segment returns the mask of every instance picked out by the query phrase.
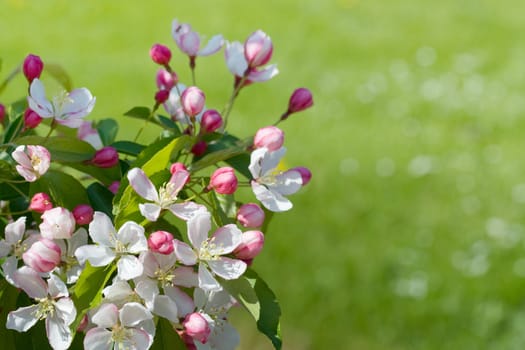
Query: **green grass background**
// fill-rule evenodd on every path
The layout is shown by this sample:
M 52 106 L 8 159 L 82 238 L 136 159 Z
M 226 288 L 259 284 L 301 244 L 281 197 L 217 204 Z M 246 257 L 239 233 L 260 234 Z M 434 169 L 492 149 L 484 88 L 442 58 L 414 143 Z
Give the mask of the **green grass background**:
M 231 131 L 243 137 L 274 121 L 284 109 L 291 91 L 298 86 L 308 87 L 314 92 L 315 108 L 290 118 L 282 127 L 286 134 L 287 164 L 309 166 L 314 174 L 311 184 L 292 197 L 295 209 L 275 216 L 267 236 L 266 247 L 254 266 L 278 294 L 283 311 L 282 328 L 285 349 L 522 349 L 525 343 L 525 162 L 523 158 L 525 121 L 525 45 L 523 41 L 525 2 L 517 0 L 398 0 L 394 1 L 360 0 L 178 1 L 132 1 L 0 0 L 0 56 L 3 60 L 3 76 L 29 53 L 39 54 L 45 61 L 60 63 L 71 73 L 76 87 L 87 86 L 97 97 L 97 104 L 90 118 L 118 117 L 131 106 L 152 104 L 156 68 L 147 55 L 152 43 L 168 44 L 174 51 L 174 66 L 183 81 L 190 82 L 186 58 L 178 52 L 169 34 L 172 18 L 191 23 L 197 31 L 208 36 L 221 32 L 227 39 L 243 41 L 253 30 L 264 29 L 274 41 L 274 61 L 282 72 L 272 81 L 247 87 L 240 95 L 231 118 Z M 197 83 L 206 91 L 208 107 L 221 108 L 231 92 L 231 78 L 221 54 L 197 60 Z M 242 333 L 242 349 L 271 349 L 271 343 L 254 332 L 255 327 L 241 315 L 234 318 Z M 26 84 L 20 76 L 0 98 L 7 104 L 24 94 Z M 119 137 L 130 137 L 142 125 L 128 119 Z

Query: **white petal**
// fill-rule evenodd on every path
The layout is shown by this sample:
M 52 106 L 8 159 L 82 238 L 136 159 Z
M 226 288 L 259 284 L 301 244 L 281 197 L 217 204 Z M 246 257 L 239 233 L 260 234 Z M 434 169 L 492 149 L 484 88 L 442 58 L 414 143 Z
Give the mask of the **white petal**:
M 147 251 L 140 254 L 139 259 L 143 265 L 143 273 L 147 276 L 153 278 L 155 278 L 155 273 L 160 267 L 160 265 L 156 258 L 156 256 L 153 252 L 149 251 Z
M 235 349 L 239 346 L 240 340 L 240 336 L 238 332 L 232 325 L 225 321 L 220 325 L 220 328 L 216 327 L 213 335 L 208 342 L 214 350 L 226 350 Z
M 85 117 L 92 111 L 96 100 L 88 89 L 84 88 L 79 88 L 69 92 L 67 101 L 72 101 L 72 102 L 64 104 L 60 114 L 65 115 L 69 118 L 78 119 Z M 83 122 L 81 120 L 77 127 Z
M 232 43 L 227 42 L 225 50 L 225 57 L 227 66 L 231 73 L 239 77 L 243 76 L 248 67 L 248 64 L 244 56 L 244 50 L 243 45 L 239 42 L 236 41 Z
M 119 316 L 121 324 L 126 327 L 133 327 L 137 325 L 144 320 L 148 320 L 153 318 L 152 314 L 142 305 L 136 302 L 131 302 L 126 304 L 121 308 Z
M 185 265 L 187 265 L 191 266 L 196 264 L 198 258 L 196 254 L 191 247 L 187 244 L 178 240 L 174 239 L 173 242 L 174 248 L 174 252 L 179 260 Z
M 83 344 L 85 350 L 109 350 L 113 347 L 112 336 L 111 332 L 103 328 L 96 327 L 89 330 L 86 334 Z
M 103 294 L 105 298 L 113 302 L 119 303 L 129 297 L 133 292 L 127 281 L 122 281 L 118 280 L 113 282 L 113 284 L 103 289 Z
M 76 249 L 81 246 L 86 245 L 88 242 L 88 237 L 87 232 L 85 228 L 79 228 L 71 237 L 67 242 L 68 242 L 67 252 L 68 256 L 73 256 Z
M 198 51 L 197 55 L 202 56 L 207 56 L 219 51 L 222 46 L 224 42 L 223 37 L 223 36 L 219 34 L 214 36 L 208 41 L 208 42 L 205 47 Z
M 178 323 L 179 321 L 178 317 L 177 304 L 166 295 L 157 295 L 154 300 L 153 312 L 157 315 L 165 318 L 172 322 Z
M 57 276 L 53 274 L 51 274 L 49 279 L 48 280 L 48 294 L 52 297 L 54 298 L 65 297 L 69 296 L 68 290 L 66 284 Z
M 39 305 L 31 305 L 33 306 L 23 307 L 9 313 L 7 317 L 6 328 L 16 330 L 20 332 L 25 332 L 33 326 L 39 320 L 36 318 L 36 314 L 39 308 Z
M 199 214 L 207 211 L 206 207 L 202 205 L 189 201 L 190 202 L 176 203 L 172 205 L 168 208 L 173 214 L 183 220 L 187 221 Z
M 261 173 L 263 176 L 274 171 L 277 167 L 279 163 L 284 156 L 286 152 L 286 148 L 285 147 L 281 147 L 281 148 L 272 152 L 267 152 L 263 157 L 261 161 Z
M 126 251 L 133 253 L 137 253 L 148 250 L 148 246 L 147 241 L 144 234 L 144 228 L 132 221 L 128 221 L 122 225 L 117 234 L 117 239 L 126 246 Z
M 114 247 L 114 242 L 109 238 L 114 236 L 116 232 L 111 220 L 105 213 L 100 212 L 96 211 L 94 214 L 93 219 L 89 225 L 89 234 L 95 243 L 110 247 Z
M 76 309 L 73 302 L 70 298 L 61 298 L 55 302 L 55 306 L 57 313 L 58 317 L 68 326 L 75 320 L 77 313 Z
M 36 112 L 40 116 L 43 118 L 48 118 L 53 117 L 54 113 L 52 103 L 46 99 L 45 93 L 45 89 L 41 81 L 37 78 L 32 81 L 30 88 L 30 96 L 28 96 L 28 100 L 29 108 Z
M 136 329 L 132 328 L 134 329 L 130 329 L 131 336 L 129 339 L 125 339 L 121 344 L 121 347 L 117 348 L 119 349 L 147 350 L 152 343 L 152 336 L 145 331 L 141 329 Z
M 242 275 L 245 271 L 247 267 L 246 263 L 241 260 L 233 259 L 221 257 L 217 260 L 207 262 L 212 271 L 219 276 L 227 280 L 236 279 Z
M 142 197 L 148 200 L 155 202 L 159 202 L 158 192 L 152 182 L 140 168 L 134 168 L 128 171 L 127 177 L 130 184 L 137 193 Z
M 13 244 L 17 243 L 17 242 L 22 240 L 25 230 L 26 216 L 22 216 L 14 222 L 8 224 L 5 228 L 5 239 L 7 243 Z
M 276 176 L 276 183 L 269 185 L 272 191 L 275 191 L 283 195 L 290 195 L 297 192 L 302 186 L 302 179 L 301 174 L 297 171 L 293 170 L 289 170 L 285 172 Z
M 153 310 L 155 297 L 159 294 L 159 290 L 157 284 L 157 282 L 147 278 L 142 280 L 136 284 L 135 292 L 145 301 L 146 306 L 149 310 Z
M 278 193 L 270 190 L 254 181 L 252 181 L 251 185 L 254 193 L 257 199 L 269 210 L 275 212 L 281 212 L 289 210 L 294 206 L 289 200 Z
M 13 278 L 17 286 L 25 291 L 30 297 L 34 299 L 38 299 L 45 298 L 48 293 L 48 287 L 44 280 L 40 276 L 36 271 L 26 266 L 23 266 L 15 272 Z
M 0 258 L 6 257 L 6 256 L 10 254 L 13 248 L 12 244 L 9 243 L 5 241 L 7 240 L 1 240 L 0 243 Z
M 91 318 L 92 322 L 100 327 L 105 328 L 111 328 L 116 325 L 117 325 L 118 321 L 119 314 L 118 307 L 114 304 L 108 303 L 106 304 L 102 304 L 99 308 L 93 315 Z
M 170 197 L 176 197 L 177 195 L 184 186 L 185 185 L 187 180 L 190 175 L 188 171 L 181 169 L 172 174 L 172 175 L 168 183 L 170 183 L 172 188 L 171 189 Z
M 146 203 L 142 204 L 139 204 L 139 208 L 141 215 L 145 217 L 148 221 L 155 222 L 158 218 L 162 209 L 159 205 L 152 203 Z
M 70 328 L 59 318 L 55 315 L 53 316 L 48 316 L 45 321 L 46 329 L 47 336 L 50 344 L 53 350 L 64 350 L 68 349 L 72 341 L 72 336 Z
M 256 179 L 262 176 L 263 174 L 261 168 L 262 160 L 268 151 L 268 149 L 264 147 L 255 150 L 251 153 L 250 158 L 250 162 L 249 167 L 248 167 L 253 178 Z
M 198 287 L 198 278 L 197 274 L 192 267 L 181 266 L 181 267 L 176 268 L 173 272 L 175 276 L 172 282 L 174 285 L 181 286 L 189 288 Z
M 213 255 L 224 255 L 233 252 L 242 241 L 242 233 L 235 224 L 229 224 L 222 227 L 218 228 L 215 232 L 212 237 L 213 247 L 210 247 L 209 252 Z
M 184 317 L 195 310 L 195 304 L 192 298 L 186 293 L 180 289 L 176 287 L 172 286 L 166 286 L 164 289 L 164 293 L 176 304 L 177 308 L 177 314 L 180 319 Z
M 187 224 L 188 228 L 188 237 L 192 245 L 197 249 L 199 249 L 204 241 L 208 238 L 208 233 L 211 228 L 211 214 L 208 212 L 199 212 L 195 217 L 189 220 Z
M 256 82 L 263 82 L 268 80 L 272 78 L 279 73 L 279 71 L 276 66 L 277 65 L 273 64 L 268 66 L 261 70 L 253 71 L 248 75 L 248 80 Z
M 140 276 L 143 272 L 143 267 L 137 257 L 130 255 L 125 255 L 120 257 L 117 264 L 118 273 L 118 277 L 124 280 L 129 280 Z
M 222 288 L 218 282 L 207 269 L 205 265 L 203 263 L 199 264 L 198 272 L 199 286 L 200 288 L 206 291 L 217 291 L 222 289 Z
M 101 266 L 105 266 L 111 263 L 115 258 L 115 252 L 106 246 L 89 245 L 85 245 L 78 248 L 75 252 L 75 256 L 78 260 L 80 264 L 84 264 L 87 259 L 92 266 L 96 266 L 97 267 Z
M 2 265 L 2 269 L 4 276 L 5 279 L 12 285 L 18 288 L 20 288 L 17 284 L 14 278 L 15 274 L 17 273 L 18 263 L 18 259 L 14 256 L 9 256 L 4 262 Z

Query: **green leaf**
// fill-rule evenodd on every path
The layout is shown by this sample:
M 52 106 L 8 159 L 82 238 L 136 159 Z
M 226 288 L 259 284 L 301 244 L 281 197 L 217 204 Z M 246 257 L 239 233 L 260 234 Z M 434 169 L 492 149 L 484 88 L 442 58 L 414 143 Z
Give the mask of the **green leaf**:
M 225 160 L 225 162 L 241 174 L 247 179 L 251 180 L 253 177 L 250 171 L 249 170 L 250 159 L 250 155 L 246 153 L 243 153 Z
M 4 179 L 12 179 L 18 176 L 18 172 L 16 170 L 15 166 L 8 162 L 0 159 L 0 182 Z
M 259 277 L 255 271 L 248 269 L 243 276 L 235 280 L 221 280 L 222 286 L 239 302 L 246 308 L 256 321 L 258 330 L 267 336 L 271 341 L 276 350 L 282 349 L 282 342 L 280 332 L 280 320 L 281 310 L 275 295 L 264 281 Z
M 157 324 L 155 337 L 152 345 L 151 350 L 186 350 L 187 348 L 180 337 L 175 331 L 173 327 L 169 321 L 163 318 L 160 318 Z
M 22 183 L 2 183 L 0 182 L 1 183 L 0 188 L 0 200 L 6 200 L 4 201 L 11 200 L 21 197 L 21 193 L 27 193 L 27 192 L 29 188 L 29 183 L 26 182 Z
M 93 165 L 86 164 L 80 163 L 62 163 L 68 166 L 79 171 L 90 175 L 102 183 L 106 185 L 110 185 L 113 181 L 118 181 L 121 179 L 121 175 L 120 168 L 116 166 L 109 168 L 100 168 Z
M 112 192 L 107 188 L 99 183 L 94 183 L 87 187 L 87 194 L 91 205 L 95 211 L 99 211 L 103 212 L 111 218 L 113 218 L 112 213 L 112 201 L 114 196 Z
M 151 112 L 149 108 L 141 106 L 137 106 L 124 113 L 124 116 L 127 116 L 144 120 L 148 118 Z
M 57 64 L 51 63 L 46 62 L 45 67 L 45 71 L 53 77 L 65 90 L 70 91 L 72 90 L 72 82 L 70 77 L 63 67 Z
M 135 157 L 143 151 L 146 147 L 140 144 L 134 142 L 128 141 L 118 141 L 111 144 L 112 148 L 113 147 L 120 153 L 126 154 L 131 156 L 135 156 Z
M 8 313 L 16 308 L 16 304 L 17 298 L 20 293 L 16 288 L 12 286 L 5 280 L 1 278 L 0 283 L 0 303 L 1 307 L 0 316 L 0 338 L 2 342 L 2 349 L 15 349 L 15 331 L 9 330 L 5 327 L 6 322 Z
M 236 204 L 233 195 L 224 195 L 218 194 L 214 191 L 208 192 L 208 196 L 214 207 L 212 212 L 215 223 L 219 226 L 223 226 L 228 224 L 235 223 L 236 209 Z
M 4 134 L 4 140 L 3 138 L 4 143 L 11 143 L 18 135 L 22 129 L 23 127 L 23 115 L 20 115 L 14 119 L 7 127 Z
M 60 206 L 72 210 L 76 205 L 89 203 L 89 201 L 84 188 L 76 178 L 68 174 L 56 170 L 50 169 L 40 178 L 36 181 L 31 183 L 30 186 L 29 197 L 31 198 L 35 193 L 42 192 L 48 193 L 53 198 L 53 202 L 56 206 Z
M 102 291 L 106 284 L 112 276 L 116 268 L 116 264 L 111 264 L 104 267 L 93 267 L 87 261 L 86 265 L 74 287 L 74 290 L 71 296 L 74 303 L 77 309 L 77 317 L 71 326 L 72 330 L 76 330 L 86 312 L 90 309 L 96 307 L 100 302 L 102 298 Z
M 95 149 L 88 143 L 77 138 L 73 137 L 57 136 L 48 138 L 47 141 L 44 137 L 38 136 L 26 136 L 17 140 L 17 144 L 28 145 L 42 145 L 50 151 L 52 161 L 61 162 L 82 162 L 91 159 L 95 153 Z
M 108 118 L 109 119 L 104 119 L 97 122 L 96 128 L 101 138 L 103 145 L 109 145 L 114 142 L 118 132 L 118 123 L 114 119 Z

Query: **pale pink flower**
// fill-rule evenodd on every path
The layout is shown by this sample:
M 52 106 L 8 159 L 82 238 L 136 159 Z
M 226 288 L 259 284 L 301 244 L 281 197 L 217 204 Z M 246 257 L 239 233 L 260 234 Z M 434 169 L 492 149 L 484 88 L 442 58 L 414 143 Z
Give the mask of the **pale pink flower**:
M 83 120 L 80 125 L 77 132 L 77 138 L 86 142 L 92 145 L 96 149 L 102 149 L 103 145 L 100 135 L 98 131 L 92 127 L 92 122 Z
M 244 54 L 249 66 L 252 67 L 258 67 L 266 64 L 271 58 L 273 50 L 272 42 L 269 36 L 261 30 L 257 30 L 248 37 L 244 44 Z
M 191 57 L 200 56 L 207 56 L 219 51 L 222 46 L 224 41 L 222 35 L 214 35 L 202 49 L 201 47 L 201 36 L 196 32 L 192 30 L 190 25 L 185 23 L 179 23 L 176 19 L 172 23 L 172 36 L 179 49 Z
M 188 314 L 185 318 L 182 324 L 187 335 L 198 341 L 203 344 L 206 343 L 211 332 L 211 330 L 207 320 L 203 315 L 197 312 L 193 312 L 195 313 Z
M 41 217 L 43 221 L 39 226 L 41 234 L 44 238 L 53 239 L 70 238 L 73 233 L 75 229 L 76 224 L 75 219 L 72 213 L 68 210 L 64 208 L 60 207 L 56 207 L 46 211 Z
M 16 167 L 17 172 L 28 182 L 33 182 L 46 173 L 50 166 L 51 156 L 49 152 L 45 147 L 38 145 L 26 145 L 28 146 L 21 145 L 14 150 L 11 155 L 18 164 Z
M 284 172 L 277 171 L 277 166 L 287 150 L 283 147 L 271 153 L 266 147 L 259 148 L 252 152 L 249 169 L 254 179 L 251 182 L 252 189 L 257 199 L 269 210 L 275 212 L 281 212 L 291 209 L 293 205 L 285 196 L 296 192 L 302 187 L 302 179 L 301 174 L 297 171 L 291 170 Z
M 225 52 L 225 57 L 227 66 L 231 73 L 239 78 L 246 77 L 246 83 L 255 82 L 263 82 L 268 80 L 278 74 L 278 70 L 276 64 L 269 65 L 261 69 L 249 67 L 248 63 L 245 56 L 243 44 L 236 41 L 231 43 L 227 42 Z
M 254 203 L 247 203 L 238 208 L 237 214 L 237 219 L 241 225 L 245 227 L 252 228 L 261 227 L 263 224 L 265 219 L 265 215 L 264 211 L 261 207 Z
M 283 146 L 284 140 L 284 132 L 276 126 L 269 126 L 258 129 L 255 135 L 253 143 L 256 148 L 266 147 L 269 151 L 273 151 L 277 150 Z
M 255 258 L 261 251 L 263 247 L 264 243 L 264 234 L 260 231 L 253 230 L 251 231 L 247 231 L 242 234 L 242 242 L 234 251 L 234 255 L 238 258 L 244 260 L 250 260 Z
M 218 282 L 210 272 L 208 268 L 215 274 L 225 279 L 236 279 L 242 275 L 245 271 L 247 266 L 243 261 L 222 256 L 232 253 L 242 241 L 242 233 L 235 225 L 231 224 L 218 228 L 211 237 L 207 237 L 211 227 L 211 215 L 208 211 L 199 213 L 188 221 L 188 237 L 193 247 L 192 249 L 188 244 L 174 239 L 175 253 L 178 258 L 183 264 L 191 266 L 198 263 L 198 273 L 199 287 L 205 290 L 221 290 L 222 288 Z
M 189 174 L 186 170 L 180 170 L 173 173 L 169 181 L 165 184 L 157 191 L 156 187 L 140 168 L 133 168 L 128 172 L 127 176 L 130 184 L 137 193 L 143 198 L 154 203 L 149 203 L 139 204 L 139 209 L 142 215 L 150 221 L 156 221 L 160 215 L 161 211 L 166 209 L 170 211 L 179 218 L 186 220 L 194 216 L 197 211 L 202 211 L 204 207 L 193 202 L 174 203 L 178 200 L 178 194 L 185 184 Z
M 92 111 L 96 100 L 88 89 L 84 88 L 75 89 L 68 93 L 64 91 L 62 94 L 54 97 L 52 102 L 46 99 L 44 84 L 37 78 L 32 81 L 30 88 L 30 94 L 28 100 L 29 107 L 37 113 L 41 118 L 54 118 L 55 122 L 71 128 L 78 128 L 82 123 L 82 119 Z
M 41 192 L 34 194 L 30 201 L 29 210 L 31 210 L 40 213 L 44 213 L 44 212 L 53 208 L 53 205 L 50 197 L 47 193 Z
M 210 183 L 207 189 L 212 189 L 221 194 L 233 194 L 237 190 L 238 182 L 234 169 L 230 167 L 221 167 L 214 171 L 214 172 L 210 178 Z
M 72 339 L 71 331 L 69 326 L 74 322 L 77 313 L 73 302 L 69 297 L 68 289 L 64 283 L 56 276 L 51 274 L 47 283 L 39 276 L 37 272 L 28 267 L 22 267 L 16 273 L 15 278 L 17 285 L 25 291 L 30 297 L 38 302 L 38 304 L 20 308 L 9 313 L 7 319 L 6 328 L 16 330 L 20 332 L 25 332 L 35 325 L 38 320 L 45 319 L 45 326 L 48 339 L 51 346 L 54 350 L 64 350 L 70 347 Z
M 124 280 L 132 279 L 141 275 L 143 271 L 143 266 L 135 255 L 148 249 L 147 243 L 143 227 L 131 221 L 125 223 L 116 231 L 109 217 L 105 214 L 101 212 L 95 212 L 94 217 L 89 226 L 89 235 L 95 244 L 82 246 L 76 249 L 75 256 L 82 265 L 87 259 L 92 266 L 106 266 L 116 259 L 118 259 L 117 266 L 117 273 L 118 277 Z
M 24 263 L 39 273 L 44 273 L 52 271 L 61 261 L 61 250 L 58 244 L 57 244 L 52 240 L 45 238 L 40 238 L 39 240 L 32 244 L 30 248 L 22 254 Z

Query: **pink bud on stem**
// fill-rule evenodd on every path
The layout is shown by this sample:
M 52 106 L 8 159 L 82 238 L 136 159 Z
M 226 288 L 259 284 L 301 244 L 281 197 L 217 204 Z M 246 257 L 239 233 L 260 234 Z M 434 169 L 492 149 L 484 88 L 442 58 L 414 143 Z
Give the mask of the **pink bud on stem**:
M 204 132 L 209 133 L 213 132 L 218 129 L 223 125 L 223 120 L 219 112 L 215 110 L 211 109 L 210 110 L 206 110 L 203 114 L 201 120 L 201 130 Z
M 30 128 L 31 129 L 35 128 L 42 122 L 43 118 L 39 116 L 36 112 L 28 108 L 27 108 L 24 113 L 24 124 L 26 128 Z
M 297 88 L 292 94 L 289 101 L 289 105 L 287 111 L 281 116 L 280 121 L 287 119 L 290 114 L 299 112 L 309 108 L 313 105 L 313 98 L 312 94 L 309 89 L 303 88 Z
M 35 55 L 29 54 L 25 59 L 22 67 L 23 73 L 30 84 L 35 78 L 39 78 L 44 68 L 44 64 L 40 57 Z
M 204 344 L 207 342 L 209 335 L 210 337 L 211 330 L 207 321 L 199 312 L 193 312 L 195 313 L 188 314 L 185 318 L 182 324 L 185 330 L 185 333 L 194 339 Z
M 114 166 L 118 164 L 119 160 L 118 152 L 115 148 L 110 146 L 106 146 L 96 152 L 94 156 L 91 160 L 91 164 L 101 168 L 109 168 Z
M 73 209 L 72 213 L 75 219 L 77 225 L 86 225 L 90 223 L 93 219 L 94 211 L 92 207 L 86 204 L 81 204 L 77 206 Z
M 190 118 L 194 118 L 198 114 L 201 112 L 204 107 L 205 101 L 205 95 L 198 87 L 192 86 L 186 89 L 182 92 L 181 101 L 182 107 L 184 111 Z
M 234 250 L 234 254 L 238 259 L 247 260 L 251 260 L 255 258 L 259 254 L 262 249 L 264 245 L 264 234 L 260 231 L 247 231 L 242 234 L 242 243 Z
M 284 132 L 280 129 L 275 126 L 268 126 L 259 129 L 256 133 L 254 137 L 254 141 L 253 143 L 256 148 L 266 147 L 269 151 L 273 151 L 277 150 L 281 148 L 284 142 Z
M 249 228 L 255 228 L 260 227 L 263 225 L 265 218 L 265 214 L 263 209 L 258 205 L 254 203 L 247 203 L 238 208 L 237 214 L 237 219 L 242 226 Z
M 156 253 L 167 255 L 171 254 L 174 250 L 173 240 L 173 236 L 169 232 L 163 231 L 156 231 L 151 234 L 148 238 L 148 246 L 150 250 Z
M 154 44 L 150 50 L 149 53 L 152 60 L 156 63 L 160 65 L 166 66 L 168 65 L 170 60 L 171 60 L 171 52 L 169 48 L 163 45 L 159 44 Z
M 215 171 L 212 175 L 210 179 L 210 183 L 208 186 L 208 190 L 212 189 L 216 192 L 220 194 L 232 194 L 236 191 L 238 184 L 238 180 L 236 176 L 233 168 L 229 167 L 221 167 Z
M 4 124 L 2 123 L 4 122 L 6 115 L 6 109 L 4 105 L 0 103 L 0 123 Z
M 44 213 L 44 212 L 53 208 L 53 205 L 50 196 L 47 194 L 42 192 L 38 192 L 40 193 L 37 193 L 32 197 L 30 201 L 29 210 L 31 210 L 40 213 Z

